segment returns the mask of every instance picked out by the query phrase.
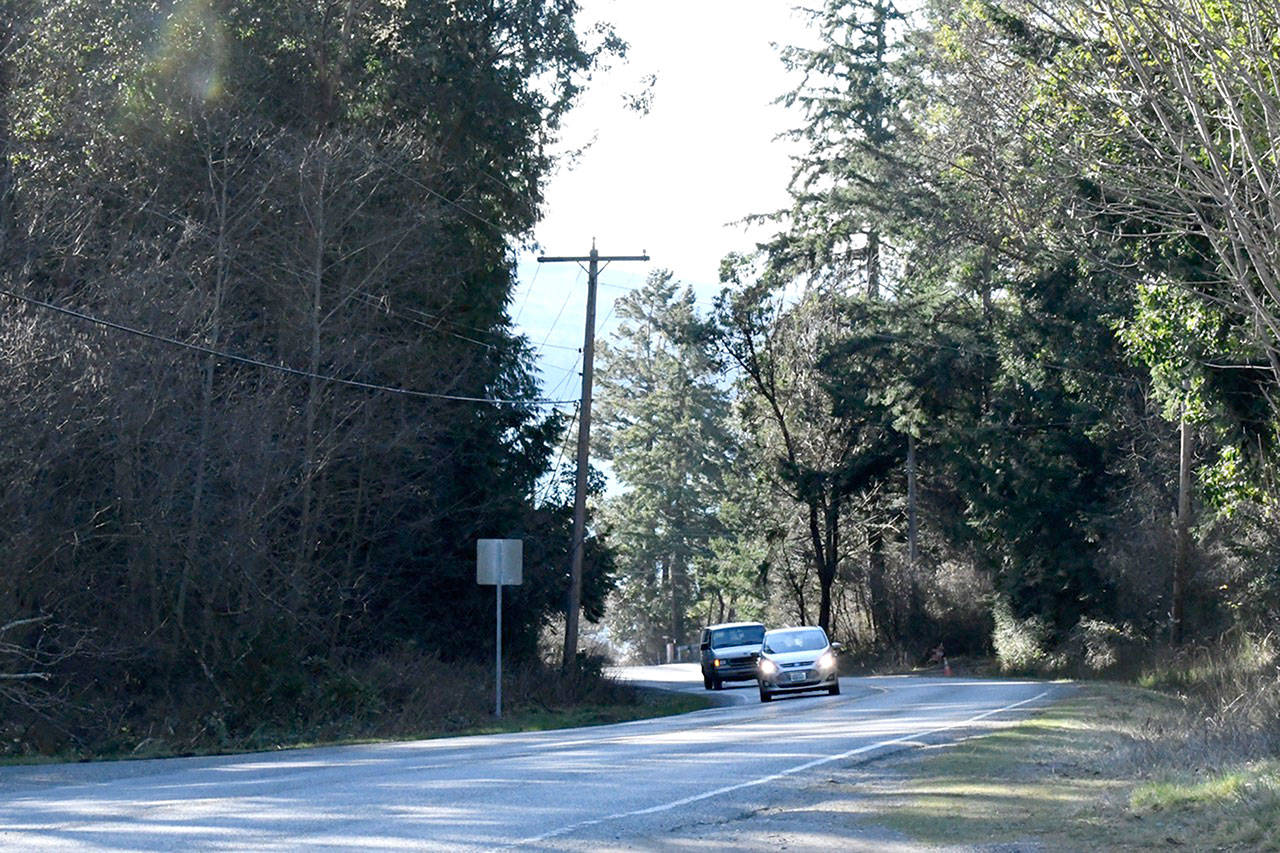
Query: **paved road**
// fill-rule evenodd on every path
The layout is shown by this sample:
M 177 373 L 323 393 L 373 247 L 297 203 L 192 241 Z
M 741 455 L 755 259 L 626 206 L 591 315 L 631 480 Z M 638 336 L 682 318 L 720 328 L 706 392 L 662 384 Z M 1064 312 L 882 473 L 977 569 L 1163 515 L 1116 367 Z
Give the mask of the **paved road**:
M 708 849 L 712 830 L 732 817 L 765 809 L 824 774 L 897 750 L 952 739 L 967 731 L 1014 719 L 1047 700 L 1057 688 L 1037 682 L 951 678 L 842 678 L 842 696 L 811 694 L 759 704 L 753 684 L 718 692 L 744 701 L 677 717 L 582 729 L 304 750 L 228 757 L 0 768 L 0 850 L 285 850 L 322 848 L 378 850 L 555 849 Z M 627 675 L 681 689 L 702 689 L 694 666 L 627 669 Z

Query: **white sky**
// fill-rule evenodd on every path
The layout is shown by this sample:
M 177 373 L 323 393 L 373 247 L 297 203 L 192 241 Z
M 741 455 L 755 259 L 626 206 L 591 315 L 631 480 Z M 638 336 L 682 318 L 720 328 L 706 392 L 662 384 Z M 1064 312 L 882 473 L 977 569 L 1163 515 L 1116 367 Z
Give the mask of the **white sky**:
M 611 264 L 599 277 L 597 335 L 607 337 L 613 323 L 612 300 L 643 282 L 651 269 L 667 268 L 682 282 L 694 285 L 705 308 L 718 290 L 719 259 L 732 250 L 749 250 L 769 233 L 729 224 L 750 214 L 768 212 L 786 205 L 791 166 L 786 144 L 774 138 L 800 121 L 772 101 L 794 87 L 774 46 L 804 42 L 803 18 L 793 12 L 791 0 L 581 0 L 580 30 L 606 19 L 631 46 L 627 60 L 598 75 L 565 123 L 561 137 L 567 151 L 594 141 L 573 167 L 563 166 L 549 184 L 544 218 L 534 235 L 546 255 L 587 255 L 594 239 L 601 255 L 650 255 L 652 261 Z M 519 257 L 519 284 L 511 310 L 518 326 L 540 350 L 544 394 L 555 399 L 577 398 L 585 311 L 586 273 L 575 264 L 538 264 L 534 252 Z M 624 94 L 638 92 L 646 75 L 656 74 L 650 113 L 641 115 L 625 108 Z

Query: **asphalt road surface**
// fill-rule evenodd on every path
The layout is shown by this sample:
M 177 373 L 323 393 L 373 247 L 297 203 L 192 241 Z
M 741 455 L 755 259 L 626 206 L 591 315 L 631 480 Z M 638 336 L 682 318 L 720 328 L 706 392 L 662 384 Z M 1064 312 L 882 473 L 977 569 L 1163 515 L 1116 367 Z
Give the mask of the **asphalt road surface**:
M 719 707 L 677 717 L 571 730 L 300 750 L 222 757 L 0 768 L 0 849 L 7 850 L 424 850 L 513 849 L 576 850 L 769 848 L 777 843 L 734 823 L 804 799 L 818 779 L 854 766 L 871 766 L 886 753 L 947 741 L 1022 717 L 1061 689 L 1038 682 L 954 678 L 882 677 L 842 679 L 842 695 L 805 694 L 760 704 L 753 683 L 718 691 Z M 703 692 L 695 664 L 620 670 L 625 677 Z M 812 820 L 811 845 L 860 849 L 819 817 Z

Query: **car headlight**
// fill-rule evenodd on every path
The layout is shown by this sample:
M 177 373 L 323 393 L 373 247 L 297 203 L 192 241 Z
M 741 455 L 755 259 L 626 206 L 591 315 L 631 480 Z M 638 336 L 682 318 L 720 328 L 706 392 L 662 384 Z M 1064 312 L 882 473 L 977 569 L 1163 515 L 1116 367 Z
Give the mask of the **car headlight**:
M 829 652 L 825 652 L 819 659 L 817 663 L 818 668 L 824 670 L 836 668 L 836 659 L 833 653 Z
M 779 671 L 777 665 L 772 661 L 766 658 L 761 658 L 759 665 L 760 672 L 764 675 L 769 676 L 776 674 Z

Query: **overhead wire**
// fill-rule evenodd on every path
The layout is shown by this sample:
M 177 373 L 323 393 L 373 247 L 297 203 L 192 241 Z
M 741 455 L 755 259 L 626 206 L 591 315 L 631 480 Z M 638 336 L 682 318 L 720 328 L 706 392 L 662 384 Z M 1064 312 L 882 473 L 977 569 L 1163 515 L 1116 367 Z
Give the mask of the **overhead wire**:
M 861 337 L 868 339 L 934 349 L 955 351 L 963 355 L 972 354 L 992 358 L 1001 358 L 1001 353 L 996 350 L 978 346 L 939 343 L 906 336 L 887 333 L 871 333 Z M 1115 381 L 1140 385 L 1140 381 L 1136 378 L 1043 360 L 1035 360 L 1038 366 L 1061 372 L 1071 372 L 1111 379 Z
M 580 351 L 576 360 L 571 366 L 564 368 L 561 377 L 554 387 L 546 392 L 549 397 L 559 393 L 561 389 L 572 376 L 581 372 L 579 369 L 582 364 L 583 356 Z
M 599 282 L 599 286 L 628 293 L 633 293 L 638 291 L 644 287 L 644 285 L 624 285 L 609 283 Z M 704 308 L 710 309 L 715 307 L 715 303 L 706 299 L 695 296 L 694 304 Z M 694 285 L 684 282 L 676 282 L 692 288 Z
M 0 294 L 15 300 L 99 326 L 179 348 L 197 352 L 217 358 L 295 376 L 373 391 L 389 393 L 410 397 L 514 406 L 558 406 L 576 403 L 576 400 L 556 400 L 545 398 L 535 398 L 524 400 L 450 394 L 383 385 L 308 371 L 281 364 L 276 364 L 181 340 L 136 328 L 61 306 L 1 287 Z
M 564 438 L 560 443 L 560 447 L 555 464 L 548 475 L 544 485 L 536 499 L 538 504 L 546 501 L 560 476 L 568 446 L 573 438 L 574 430 L 581 412 L 581 405 L 574 405 L 573 414 L 566 428 Z
M 492 350 L 496 345 L 465 335 L 440 328 L 441 324 L 449 324 L 465 328 L 471 328 L 432 314 L 415 309 L 393 309 L 377 296 L 360 291 L 353 291 L 354 295 L 360 302 L 411 324 L 418 325 L 448 336 Z M 405 315 L 405 311 L 436 322 L 432 324 L 418 318 Z
M 949 349 L 965 354 L 975 354 L 995 358 L 1000 356 L 999 352 L 981 347 L 942 344 L 899 335 L 893 335 L 886 333 L 876 333 L 863 337 L 937 349 Z M 1049 361 L 1037 360 L 1037 364 L 1045 368 L 1068 372 L 1073 372 L 1132 383 L 1139 382 L 1135 378 Z M 611 283 L 599 282 L 599 286 L 630 293 L 638 291 L 642 286 L 630 286 Z M 714 304 L 702 299 L 695 298 L 694 303 L 703 307 L 714 307 Z
M 513 323 L 518 324 L 531 297 L 543 264 L 535 264 L 534 275 L 529 284 L 523 299 L 515 317 Z
M 549 396 L 553 396 L 558 393 L 565 383 L 577 370 L 582 363 L 583 357 L 582 352 L 579 348 L 579 356 L 573 365 L 566 369 L 560 380 L 554 388 L 547 392 Z M 597 329 L 605 327 L 613 315 L 616 305 L 616 300 L 610 304 L 609 309 L 602 320 L 597 323 Z
M 568 346 L 552 345 L 548 343 L 555 331 L 570 301 L 576 291 L 578 282 L 581 281 L 581 273 L 574 281 L 574 287 L 567 290 L 564 301 L 551 324 L 542 342 L 538 347 L 538 351 L 550 347 L 566 350 L 575 350 L 579 354 L 573 366 L 565 369 L 565 373 L 557 384 L 555 391 L 548 392 L 547 396 L 552 396 L 564 384 L 565 378 L 575 371 L 582 358 L 582 353 L 580 348 Z
M 541 502 L 546 499 L 559 476 L 563 465 L 565 453 L 573 433 L 573 426 L 581 415 L 581 402 L 574 408 L 574 415 L 566 432 L 565 439 L 561 445 L 561 449 L 553 470 L 539 498 Z M 578 366 L 582 364 L 583 354 L 579 349 L 579 355 L 573 366 L 566 371 L 559 382 L 547 395 L 552 396 L 557 394 L 568 378 L 574 374 Z M 614 312 L 616 301 L 611 303 L 609 309 L 602 320 L 597 324 L 597 328 L 601 328 L 607 325 Z
M 393 308 L 377 295 L 356 288 L 352 293 L 357 299 L 370 307 L 377 308 L 387 314 L 446 335 L 492 350 L 497 345 L 439 328 L 439 324 L 449 324 L 455 328 L 473 331 L 482 334 L 491 334 L 493 330 L 484 329 L 414 308 L 398 309 Z M 164 221 L 207 236 L 211 236 L 209 228 L 201 223 L 177 217 L 165 211 L 150 207 L 150 214 Z M 546 349 L 576 350 L 574 347 L 545 343 L 533 352 Z M 404 310 L 435 321 L 436 326 L 404 315 Z M 429 189 L 413 178 L 397 171 L 401 176 L 425 189 Z M 113 193 L 117 197 L 126 198 L 122 193 Z M 535 281 L 540 267 L 535 272 Z M 512 324 L 518 323 L 518 318 Z M 471 215 L 470 211 L 463 211 Z

